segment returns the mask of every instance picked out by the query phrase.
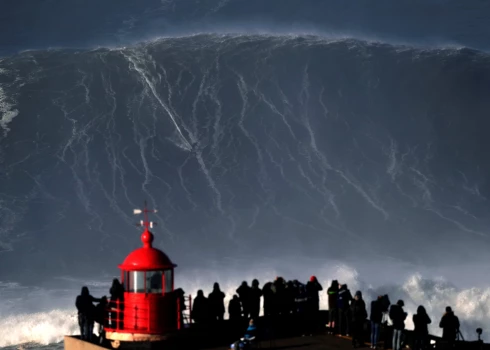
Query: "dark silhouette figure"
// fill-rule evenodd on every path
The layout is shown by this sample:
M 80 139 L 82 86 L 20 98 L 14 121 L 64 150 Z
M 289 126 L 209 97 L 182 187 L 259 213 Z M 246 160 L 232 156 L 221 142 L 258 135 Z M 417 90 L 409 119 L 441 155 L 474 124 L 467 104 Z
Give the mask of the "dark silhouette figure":
M 298 315 L 300 322 L 300 330 L 303 336 L 312 335 L 314 329 L 314 325 L 312 321 L 312 315 L 314 308 L 314 304 L 309 301 L 308 293 L 305 284 L 300 283 L 300 282 L 296 280 L 292 283 L 294 283 L 296 290 L 295 302 L 296 312 Z
M 308 295 L 306 289 L 306 285 L 302 283 L 301 284 L 298 280 L 294 280 L 293 283 L 295 290 L 295 312 L 298 313 L 304 313 L 307 311 L 308 301 Z
M 222 321 L 224 318 L 225 309 L 224 302 L 225 294 L 221 291 L 218 283 L 214 283 L 213 290 L 208 296 L 211 320 L 215 321 L 217 320 Z
M 421 304 L 417 309 L 417 313 L 413 315 L 412 319 L 414 324 L 414 346 L 413 350 L 424 350 L 427 348 L 429 339 L 428 325 L 432 322 L 426 311 L 424 307 Z
M 259 317 L 260 309 L 260 301 L 263 294 L 263 293 L 259 286 L 259 282 L 256 278 L 252 281 L 252 285 L 250 293 L 250 316 L 252 319 L 256 319 Z
M 318 281 L 316 277 L 317 276 L 311 276 L 309 281 L 307 282 L 306 286 L 306 290 L 308 297 L 308 301 L 310 302 L 312 310 L 315 311 L 319 311 L 320 306 L 319 305 L 319 292 L 323 290 L 322 286 Z
M 371 328 L 371 340 L 372 348 L 377 348 L 379 337 L 379 333 L 383 317 L 383 307 L 382 302 L 383 296 L 378 296 L 377 299 L 371 302 L 371 310 L 370 314 Z
M 305 284 L 305 290 L 307 297 L 307 321 L 308 333 L 311 334 L 315 331 L 320 324 L 319 319 L 319 311 L 320 307 L 319 302 L 319 292 L 323 290 L 322 286 L 317 280 L 316 276 L 311 276 L 309 281 Z
M 90 295 L 88 287 L 83 286 L 81 290 L 81 294 L 76 298 L 76 307 L 78 311 L 78 320 L 80 328 L 81 334 L 81 339 L 91 341 L 93 334 L 93 329 L 95 317 L 95 307 L 92 302 L 98 302 L 102 301 Z
M 364 301 L 362 298 L 362 294 L 360 291 L 356 291 L 354 299 L 351 305 L 352 327 L 352 344 L 354 348 L 364 345 L 363 336 L 363 326 L 367 316 L 366 306 Z
M 329 321 L 330 325 L 330 329 L 329 334 L 334 334 L 336 331 L 336 325 L 338 316 L 337 301 L 338 297 L 339 285 L 337 280 L 333 280 L 330 287 L 329 287 L 327 291 L 328 299 Z
M 350 312 L 350 304 L 353 299 L 350 291 L 348 288 L 347 284 L 342 284 L 340 288 L 338 295 L 338 330 L 340 334 L 345 335 L 350 334 L 350 321 L 351 317 Z
M 104 340 L 105 327 L 107 323 L 108 315 L 108 307 L 109 303 L 107 299 L 107 297 L 103 296 L 100 302 L 95 306 L 94 321 L 99 324 L 99 343 L 100 343 Z
M 265 316 L 269 316 L 273 314 L 273 307 L 274 299 L 273 301 L 274 295 L 274 294 L 272 290 L 272 282 L 269 282 L 265 283 L 262 289 L 263 296 L 264 302 L 263 307 Z
M 455 315 L 450 306 L 447 306 L 445 314 L 442 317 L 440 322 L 439 327 L 443 329 L 443 333 L 442 338 L 444 342 L 450 346 L 452 346 L 454 343 L 458 334 L 460 325 L 458 317 Z
M 243 281 L 241 285 L 236 291 L 239 297 L 242 306 L 243 312 L 243 316 L 248 319 L 250 316 L 250 309 L 251 293 L 251 289 L 248 285 L 246 281 Z
M 228 310 L 229 315 L 229 319 L 233 321 L 240 320 L 242 317 L 242 308 L 239 297 L 235 294 L 231 300 L 229 301 Z
M 277 277 L 272 284 L 271 289 L 273 293 L 273 308 L 272 310 L 274 315 L 278 315 L 285 312 L 286 298 L 285 292 L 286 286 L 284 279 L 281 277 Z
M 111 294 L 109 306 L 111 310 L 109 314 L 110 321 L 109 324 L 109 328 L 114 328 L 118 329 L 123 328 L 122 324 L 124 304 L 123 305 L 124 292 L 124 288 L 117 278 L 113 280 L 112 285 L 110 289 L 110 296 Z
M 390 309 L 389 316 L 393 323 L 393 327 L 392 350 L 401 350 L 402 342 L 403 331 L 405 328 L 405 321 L 407 314 L 403 309 L 404 304 L 403 300 L 398 300 L 397 305 L 392 305 Z
M 198 290 L 196 298 L 194 300 L 192 308 L 192 318 L 196 324 L 201 324 L 205 322 L 210 318 L 209 315 L 209 304 L 208 300 L 204 295 L 202 290 Z
M 380 303 L 382 307 L 382 312 L 383 314 L 381 327 L 380 332 L 380 337 L 382 337 L 382 339 L 385 345 L 385 347 L 391 344 L 392 338 L 392 328 L 388 326 L 388 320 L 389 310 L 391 303 L 390 299 L 389 298 L 387 294 L 383 295 L 381 300 Z

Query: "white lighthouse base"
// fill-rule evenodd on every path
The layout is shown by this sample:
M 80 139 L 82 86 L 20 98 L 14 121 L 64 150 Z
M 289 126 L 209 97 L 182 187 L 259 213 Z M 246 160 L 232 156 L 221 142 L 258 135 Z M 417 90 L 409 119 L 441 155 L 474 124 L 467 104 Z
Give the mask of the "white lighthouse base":
M 162 341 L 168 339 L 167 335 L 146 334 L 140 333 L 125 333 L 106 331 L 105 336 L 106 339 L 111 340 L 111 344 L 113 348 L 118 348 L 121 342 L 151 342 Z

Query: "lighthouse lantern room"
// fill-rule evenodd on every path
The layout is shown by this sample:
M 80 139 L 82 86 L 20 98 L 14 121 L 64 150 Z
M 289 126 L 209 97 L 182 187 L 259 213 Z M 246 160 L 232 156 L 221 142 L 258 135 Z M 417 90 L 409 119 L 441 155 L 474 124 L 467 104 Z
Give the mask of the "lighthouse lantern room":
M 153 235 L 150 229 L 154 226 L 153 222 L 148 221 L 148 213 L 157 211 L 146 209 L 146 202 L 144 210 L 135 209 L 134 214 L 144 214 L 144 219 L 138 224 L 144 227 L 144 231 L 141 236 L 143 247 L 137 249 L 130 253 L 119 267 L 121 271 L 121 281 L 124 287 L 124 299 L 116 304 L 115 311 L 111 313 L 111 327 L 106 329 L 106 338 L 112 340 L 113 347 L 118 347 L 121 341 L 155 341 L 164 340 L 167 334 L 179 328 L 179 306 L 178 297 L 174 291 L 174 268 L 176 267 L 165 253 L 158 249 L 152 247 Z

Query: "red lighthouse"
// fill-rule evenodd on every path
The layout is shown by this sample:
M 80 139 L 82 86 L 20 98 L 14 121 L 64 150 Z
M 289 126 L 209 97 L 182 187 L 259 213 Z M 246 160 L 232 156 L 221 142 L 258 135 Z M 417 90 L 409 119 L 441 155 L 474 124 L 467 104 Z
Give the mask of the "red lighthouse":
M 153 222 L 148 221 L 148 213 L 157 211 L 146 209 L 146 202 L 143 210 L 135 209 L 134 214 L 144 214 L 144 220 L 140 221 L 145 230 L 141 236 L 143 247 L 137 249 L 130 253 L 119 267 L 121 271 L 121 282 L 124 287 L 124 297 L 122 302 L 118 302 L 112 313 L 112 318 L 118 320 L 112 328 L 106 328 L 106 339 L 112 340 L 112 346 L 118 348 L 121 342 L 150 341 L 158 341 L 165 340 L 169 334 L 179 328 L 180 320 L 179 297 L 174 290 L 174 267 L 176 267 L 165 253 L 158 249 L 152 247 L 153 235 L 149 229 L 153 227 Z

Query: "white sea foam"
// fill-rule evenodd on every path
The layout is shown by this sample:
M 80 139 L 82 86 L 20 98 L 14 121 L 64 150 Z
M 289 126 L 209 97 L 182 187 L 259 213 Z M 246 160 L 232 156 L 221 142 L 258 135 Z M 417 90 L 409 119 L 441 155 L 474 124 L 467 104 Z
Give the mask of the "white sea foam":
M 398 266 L 395 274 L 399 276 L 407 276 L 402 284 L 397 283 L 397 279 L 392 277 L 393 265 L 381 274 L 385 277 L 385 282 L 379 279 L 379 271 L 375 274 L 360 273 L 362 266 L 357 270 L 349 265 L 336 262 L 325 264 L 306 264 L 295 259 L 287 263 L 282 263 L 269 261 L 244 264 L 234 260 L 224 266 L 211 266 L 200 269 L 177 271 L 176 285 L 181 287 L 188 293 L 195 295 L 198 289 L 202 289 L 206 294 L 210 292 L 214 282 L 219 282 L 228 302 L 241 282 L 245 279 L 250 283 L 253 278 L 258 278 L 262 285 L 268 280 L 272 280 L 279 275 L 289 279 L 301 278 L 304 282 L 313 274 L 317 276 L 324 288 L 320 302 L 323 309 L 327 309 L 327 300 L 325 291 L 334 277 L 341 283 L 347 283 L 352 292 L 361 290 L 369 308 L 370 301 L 380 294 L 388 294 L 393 304 L 399 299 L 404 299 L 405 308 L 409 315 L 406 324 L 408 329 L 413 329 L 412 316 L 419 305 L 424 305 L 432 319 L 431 334 L 441 335 L 441 331 L 437 326 L 446 306 L 451 305 L 460 319 L 462 332 L 466 339 L 476 339 L 475 329 L 490 323 L 490 288 L 458 288 L 441 278 L 427 278 L 418 273 L 407 274 Z M 1 307 L 0 312 L 0 347 L 32 342 L 45 345 L 61 341 L 64 334 L 79 334 L 74 305 L 74 300 L 80 288 L 72 289 L 43 291 L 39 289 L 34 293 L 31 288 L 26 295 L 26 288 L 15 284 L 0 283 L 0 297 L 9 303 L 6 297 L 13 303 L 10 308 Z M 88 283 L 80 280 L 80 285 L 89 283 L 91 292 L 95 297 L 108 293 L 108 281 Z M 45 312 L 30 313 L 22 312 L 23 305 L 31 305 L 42 296 Z M 79 280 L 70 278 L 61 278 L 72 283 Z M 377 281 L 372 284 L 365 281 Z M 249 266 L 240 268 L 236 265 Z
M 0 128 L 3 129 L 3 134 L 5 137 L 10 130 L 8 125 L 19 113 L 18 109 L 13 109 L 13 104 L 9 103 L 6 95 L 4 90 L 0 85 Z

